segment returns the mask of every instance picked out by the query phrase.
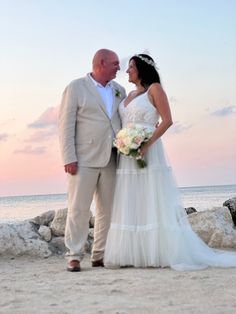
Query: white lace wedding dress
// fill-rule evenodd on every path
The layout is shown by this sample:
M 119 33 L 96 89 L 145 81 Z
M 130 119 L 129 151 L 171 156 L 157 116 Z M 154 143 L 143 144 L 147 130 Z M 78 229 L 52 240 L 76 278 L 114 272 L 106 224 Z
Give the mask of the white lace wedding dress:
M 172 171 L 166 160 L 161 140 L 159 138 L 149 149 L 145 157 L 148 166 L 142 169 L 138 168 L 136 161 L 127 156 L 121 155 L 117 172 L 116 187 L 115 191 L 111 225 L 108 234 L 104 258 L 106 267 L 132 266 L 139 267 L 170 267 L 177 270 L 189 270 L 202 269 L 208 266 L 229 267 L 236 266 L 236 253 L 227 252 L 211 249 L 193 232 L 184 209 L 181 203 L 179 191 L 173 177 Z M 135 98 L 125 108 L 123 100 L 120 105 L 119 110 L 123 127 L 130 123 L 137 123 L 154 130 L 159 118 L 156 108 L 150 103 L 147 92 Z

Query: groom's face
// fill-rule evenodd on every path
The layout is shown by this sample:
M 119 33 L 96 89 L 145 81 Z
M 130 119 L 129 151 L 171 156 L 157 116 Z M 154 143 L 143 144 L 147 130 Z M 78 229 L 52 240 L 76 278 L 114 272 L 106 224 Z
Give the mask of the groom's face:
M 114 53 L 112 53 L 108 55 L 106 59 L 104 59 L 103 64 L 103 74 L 107 81 L 109 81 L 115 78 L 116 76 L 117 71 L 120 70 L 119 61 L 118 56 Z

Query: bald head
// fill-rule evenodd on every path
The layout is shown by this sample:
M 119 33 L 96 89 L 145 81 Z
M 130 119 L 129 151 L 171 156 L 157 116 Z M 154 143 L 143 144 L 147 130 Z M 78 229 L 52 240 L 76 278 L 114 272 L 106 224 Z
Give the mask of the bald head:
M 116 77 L 116 74 L 119 69 L 120 71 L 119 60 L 119 59 L 116 53 L 108 49 L 99 49 L 95 54 L 92 63 L 93 64 L 93 68 L 92 75 L 94 79 L 100 83 L 105 86 L 108 82 Z
M 93 67 L 99 66 L 102 62 L 103 61 L 105 61 L 109 59 L 109 57 L 114 56 L 114 54 L 117 58 L 117 55 L 112 51 L 108 49 L 101 49 L 97 51 L 94 56 L 93 60 L 92 64 L 93 62 Z

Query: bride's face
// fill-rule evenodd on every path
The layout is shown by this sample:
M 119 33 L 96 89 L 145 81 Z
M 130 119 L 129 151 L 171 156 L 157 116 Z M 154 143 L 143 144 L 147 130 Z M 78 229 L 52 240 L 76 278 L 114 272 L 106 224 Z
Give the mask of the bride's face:
M 134 60 L 131 60 L 130 62 L 127 70 L 126 73 L 128 73 L 129 77 L 129 79 L 128 77 L 129 82 L 136 84 L 136 83 L 140 82 L 140 80 L 138 76 L 138 71 Z

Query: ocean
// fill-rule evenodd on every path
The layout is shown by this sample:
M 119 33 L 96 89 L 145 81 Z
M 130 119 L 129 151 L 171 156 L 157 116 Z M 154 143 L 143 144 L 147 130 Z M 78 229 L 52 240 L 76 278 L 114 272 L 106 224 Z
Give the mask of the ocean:
M 0 222 L 14 222 L 32 218 L 49 210 L 56 210 L 67 207 L 67 198 L 66 194 L 51 194 L 47 195 L 38 195 L 16 196 L 0 197 Z M 186 187 L 179 188 L 180 190 L 182 201 L 184 207 L 194 207 L 197 211 L 201 211 L 209 209 L 213 207 L 222 206 L 224 201 L 232 197 L 236 197 L 236 185 L 219 185 L 217 186 L 208 186 Z

